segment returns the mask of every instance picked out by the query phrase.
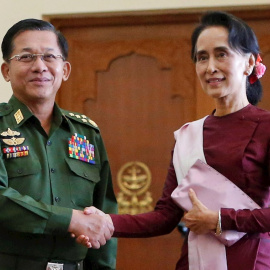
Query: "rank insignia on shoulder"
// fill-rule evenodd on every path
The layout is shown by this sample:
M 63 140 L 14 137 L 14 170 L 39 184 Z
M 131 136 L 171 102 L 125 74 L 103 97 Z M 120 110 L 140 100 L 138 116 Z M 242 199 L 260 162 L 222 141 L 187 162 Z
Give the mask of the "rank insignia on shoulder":
M 22 137 L 18 137 L 20 136 L 20 132 L 14 131 L 9 128 L 8 129 L 8 130 L 1 133 L 2 138 L 3 136 L 2 140 L 4 143 L 10 146 L 13 146 L 22 144 L 25 140 L 26 139 Z
M 95 160 L 94 145 L 93 145 L 88 142 L 90 141 L 86 139 L 86 136 L 80 135 L 76 133 L 70 138 L 69 139 L 69 157 L 72 158 L 80 160 L 91 164 L 95 164 Z
M 19 147 L 9 147 L 3 148 L 3 152 L 5 155 L 7 159 L 21 157 L 28 156 L 29 152 L 29 147 L 27 146 L 21 146 Z
M 98 126 L 93 120 L 89 119 L 89 121 L 88 119 L 89 123 L 96 127 L 98 127 Z
M 87 123 L 87 122 L 91 124 L 93 126 L 97 128 L 98 128 L 98 126 L 94 121 L 90 119 L 85 115 L 76 114 L 71 112 L 67 113 L 73 118 L 74 118 L 83 122 L 83 123 Z

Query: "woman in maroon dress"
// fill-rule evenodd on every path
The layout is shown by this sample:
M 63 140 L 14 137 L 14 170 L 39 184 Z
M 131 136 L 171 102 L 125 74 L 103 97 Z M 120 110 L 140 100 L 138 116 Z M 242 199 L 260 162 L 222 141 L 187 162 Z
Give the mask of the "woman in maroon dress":
M 262 65 L 256 37 L 250 27 L 241 20 L 227 13 L 221 12 L 208 12 L 203 17 L 200 24 L 192 34 L 192 55 L 196 68 L 196 72 L 203 89 L 215 102 L 215 111 L 205 119 L 203 127 L 203 149 L 206 161 L 209 165 L 225 176 L 256 202 L 262 208 L 257 210 L 221 208 L 220 213 L 207 209 L 198 199 L 193 191 L 189 195 L 194 207 L 186 213 L 173 202 L 171 194 L 178 184 L 173 162 L 170 164 L 162 195 L 152 212 L 136 215 L 111 215 L 115 230 L 114 237 L 150 237 L 169 233 L 174 229 L 182 218 L 189 229 L 197 234 L 206 234 L 217 229 L 238 231 L 246 233 L 244 237 L 230 247 L 226 247 L 227 264 L 228 270 L 263 270 L 270 269 L 270 256 L 268 252 L 270 248 L 270 222 L 269 193 L 270 179 L 269 175 L 270 155 L 270 113 L 254 106 L 261 99 L 262 89 L 259 79 L 263 74 L 266 68 Z M 176 266 L 177 270 L 189 270 L 188 255 L 188 245 L 186 241 L 182 248 L 181 257 Z M 82 236 L 77 239 L 82 243 L 88 241 Z M 85 214 L 90 213 L 94 209 L 86 209 Z

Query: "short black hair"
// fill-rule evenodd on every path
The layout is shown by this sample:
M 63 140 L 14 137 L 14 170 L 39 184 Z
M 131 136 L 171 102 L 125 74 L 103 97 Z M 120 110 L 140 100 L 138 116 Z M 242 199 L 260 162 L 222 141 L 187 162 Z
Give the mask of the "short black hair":
M 198 38 L 204 29 L 213 26 L 222 26 L 228 30 L 228 41 L 231 48 L 236 51 L 243 54 L 252 53 L 256 60 L 260 50 L 258 43 L 257 38 L 251 27 L 247 25 L 244 21 L 237 17 L 231 14 L 225 12 L 219 11 L 207 11 L 203 16 L 200 21 L 200 23 L 195 29 L 192 34 L 191 39 L 192 46 L 191 55 L 192 60 L 195 62 L 197 61 L 196 56 L 196 47 Z M 261 84 L 259 80 L 252 84 L 250 84 L 247 78 L 247 95 L 248 99 L 251 104 L 255 105 L 261 100 L 262 94 L 262 88 Z M 250 74 L 254 74 L 254 71 Z
M 64 58 L 67 59 L 68 57 L 68 43 L 66 39 L 60 31 L 56 30 L 54 26 L 50 23 L 49 22 L 37 19 L 25 19 L 18 22 L 11 27 L 7 32 L 3 39 L 2 44 L 1 46 L 3 59 L 6 61 L 11 57 L 11 54 L 14 48 L 14 46 L 13 42 L 16 37 L 17 36 L 21 33 L 25 31 L 50 31 L 56 34 L 57 40 L 58 45 Z

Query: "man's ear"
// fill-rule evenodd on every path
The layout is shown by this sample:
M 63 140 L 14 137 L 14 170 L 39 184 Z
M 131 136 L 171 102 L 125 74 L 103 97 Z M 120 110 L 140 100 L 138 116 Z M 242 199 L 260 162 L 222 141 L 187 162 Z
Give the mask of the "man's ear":
M 9 70 L 9 64 L 5 62 L 3 63 L 2 63 L 1 67 L 1 71 L 4 78 L 8 83 L 10 81 Z
M 69 62 L 65 61 L 64 63 L 63 70 L 63 81 L 67 81 L 71 72 L 71 64 Z

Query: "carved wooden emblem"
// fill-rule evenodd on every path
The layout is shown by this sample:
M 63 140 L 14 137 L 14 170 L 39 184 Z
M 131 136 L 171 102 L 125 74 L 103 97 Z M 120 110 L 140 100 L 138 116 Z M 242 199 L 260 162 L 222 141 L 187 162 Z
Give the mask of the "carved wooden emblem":
M 151 182 L 151 173 L 147 165 L 141 162 L 136 161 L 134 162 L 129 162 L 123 165 L 120 169 L 117 175 L 117 182 L 119 187 L 121 191 L 117 194 L 117 198 L 119 209 L 119 214 L 136 214 L 146 212 L 153 210 L 153 208 L 151 204 L 153 200 L 151 194 L 148 190 L 150 186 Z

